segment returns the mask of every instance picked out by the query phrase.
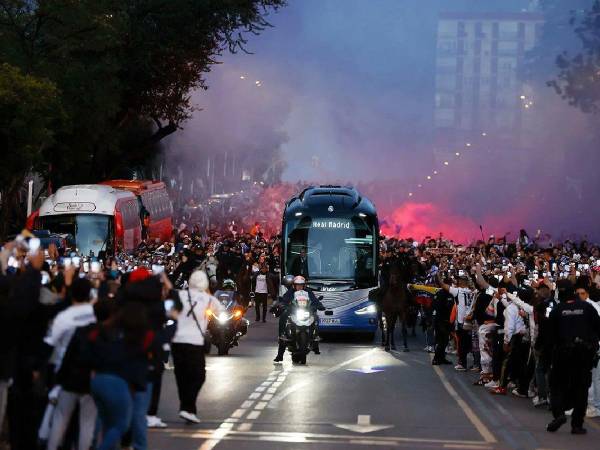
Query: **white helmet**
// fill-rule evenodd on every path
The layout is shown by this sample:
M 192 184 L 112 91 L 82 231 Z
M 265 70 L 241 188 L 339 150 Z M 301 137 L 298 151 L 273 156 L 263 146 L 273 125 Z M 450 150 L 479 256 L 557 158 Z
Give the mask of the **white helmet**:
M 302 276 L 296 276 L 293 281 L 293 284 L 303 285 L 306 284 L 306 281 L 304 277 Z

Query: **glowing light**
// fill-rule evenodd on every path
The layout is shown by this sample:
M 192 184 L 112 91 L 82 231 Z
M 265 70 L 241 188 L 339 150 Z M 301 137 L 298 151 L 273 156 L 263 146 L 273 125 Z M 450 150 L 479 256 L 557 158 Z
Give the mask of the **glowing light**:
M 448 166 L 450 164 L 448 163 L 450 162 L 446 161 L 445 160 L 444 165 Z
M 483 137 L 487 136 L 487 133 L 486 132 L 482 132 L 482 136 L 485 136 Z
M 456 152 L 455 154 L 456 156 L 460 156 L 460 152 Z
M 240 75 L 240 79 L 244 80 L 245 78 L 246 77 L 242 75 L 241 77 Z
M 531 106 L 529 104 L 525 104 L 524 106 L 525 108 L 529 108 Z
M 434 175 L 437 175 L 438 173 L 437 169 L 436 171 L 435 169 L 433 172 Z
M 527 98 L 526 97 L 525 95 L 521 95 L 520 98 L 521 99 L 523 100 Z
M 471 145 L 470 141 L 469 143 L 468 141 L 466 144 L 467 147 L 470 147 Z
M 432 177 L 429 175 L 427 176 L 427 180 L 431 180 Z
M 262 83 L 258 80 L 256 81 L 255 82 L 256 85 L 260 85 Z
M 418 188 L 422 188 L 422 184 L 418 184 Z
M 411 192 L 409 192 L 408 195 L 410 197 L 414 194 Z

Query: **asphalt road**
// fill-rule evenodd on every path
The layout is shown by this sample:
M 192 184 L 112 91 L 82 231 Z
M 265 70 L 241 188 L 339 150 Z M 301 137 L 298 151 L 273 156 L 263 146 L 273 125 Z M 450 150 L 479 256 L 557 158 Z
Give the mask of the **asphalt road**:
M 373 343 L 340 341 L 321 343 L 321 355 L 309 354 L 307 366 L 293 366 L 288 353 L 283 365 L 274 365 L 276 328 L 274 319 L 269 323 L 252 323 L 248 335 L 227 357 L 209 356 L 207 364 L 207 380 L 198 399 L 198 414 L 202 421 L 200 425 L 187 425 L 178 418 L 178 399 L 172 371 L 166 371 L 159 414 L 169 425 L 165 430 L 150 430 L 150 448 L 156 450 L 308 449 L 387 449 L 398 448 L 421 449 L 558 449 L 597 450 L 600 446 L 600 420 L 587 420 L 588 436 L 571 436 L 568 424 L 555 434 L 546 433 L 545 424 L 551 419 L 548 411 L 534 409 L 529 400 L 512 397 L 493 397 L 482 388 L 472 386 L 476 375 L 469 373 L 455 373 L 451 366 L 432 367 L 421 336 L 410 340 L 411 353 L 387 352 Z

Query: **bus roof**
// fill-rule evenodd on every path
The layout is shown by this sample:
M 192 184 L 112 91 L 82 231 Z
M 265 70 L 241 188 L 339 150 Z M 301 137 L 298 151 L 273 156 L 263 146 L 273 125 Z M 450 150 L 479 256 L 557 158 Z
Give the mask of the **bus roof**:
M 39 210 L 39 215 L 44 216 L 73 213 L 100 214 L 106 214 L 110 215 L 114 214 L 116 203 L 121 199 L 136 198 L 134 194 L 130 192 L 116 189 L 110 186 L 102 185 L 72 185 L 61 187 L 44 201 Z
M 129 180 L 119 179 L 117 180 L 110 180 L 104 181 L 99 184 L 103 185 L 112 186 L 113 188 L 125 190 L 130 191 L 137 195 L 141 195 L 142 192 L 147 191 L 156 190 L 165 188 L 165 184 L 161 181 L 143 180 Z
M 371 216 L 376 216 L 376 211 L 375 207 L 370 200 L 362 196 L 355 188 L 330 185 L 323 185 L 308 187 L 287 201 L 284 213 L 284 219 L 290 218 L 301 212 L 308 211 L 312 214 L 317 213 L 317 214 L 352 213 L 356 214 L 361 213 Z

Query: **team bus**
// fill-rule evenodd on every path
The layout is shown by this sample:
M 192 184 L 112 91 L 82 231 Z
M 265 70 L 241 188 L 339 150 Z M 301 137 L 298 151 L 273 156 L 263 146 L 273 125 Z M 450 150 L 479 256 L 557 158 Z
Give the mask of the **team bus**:
M 169 241 L 173 230 L 173 208 L 165 184 L 159 181 L 139 180 L 111 180 L 102 182 L 99 184 L 111 186 L 115 188 L 129 191 L 135 194 L 138 200 L 140 210 L 147 213 L 146 217 L 140 218 L 147 221 L 144 225 L 149 239 L 153 240 L 157 239 L 162 242 Z
M 27 220 L 27 228 L 31 230 L 46 230 L 51 233 L 66 236 L 70 246 L 75 246 L 81 255 L 98 256 L 101 251 L 111 255 L 119 251 L 129 251 L 135 249 L 143 239 L 138 200 L 134 193 L 104 185 L 72 185 L 61 187 L 44 201 L 39 210 L 35 211 Z
M 323 297 L 322 301 L 327 310 L 319 313 L 321 333 L 334 332 L 353 332 L 374 334 L 377 327 L 377 308 L 368 298 L 369 291 L 378 286 L 378 245 L 379 227 L 377 215 L 374 205 L 353 188 L 334 186 L 308 187 L 286 203 L 283 215 L 281 275 L 305 275 L 310 288 Z

